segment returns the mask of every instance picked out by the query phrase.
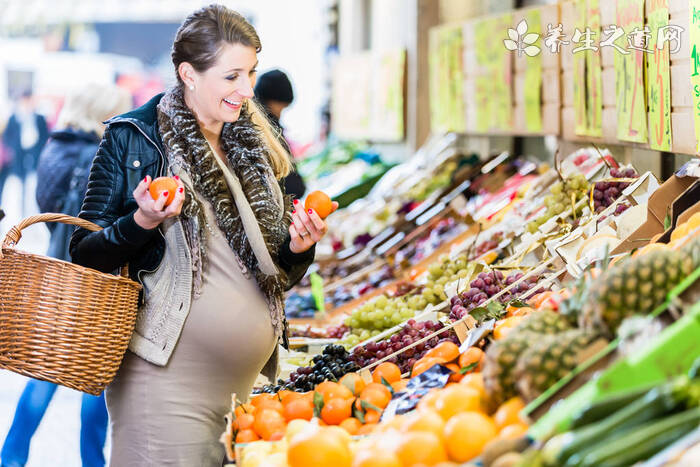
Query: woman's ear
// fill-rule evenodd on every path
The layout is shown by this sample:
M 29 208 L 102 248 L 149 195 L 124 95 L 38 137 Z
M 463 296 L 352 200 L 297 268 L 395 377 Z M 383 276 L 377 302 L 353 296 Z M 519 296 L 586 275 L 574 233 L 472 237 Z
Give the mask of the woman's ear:
M 182 62 L 178 67 L 178 73 L 185 86 L 191 89 L 196 85 L 196 72 L 190 63 L 186 62 Z

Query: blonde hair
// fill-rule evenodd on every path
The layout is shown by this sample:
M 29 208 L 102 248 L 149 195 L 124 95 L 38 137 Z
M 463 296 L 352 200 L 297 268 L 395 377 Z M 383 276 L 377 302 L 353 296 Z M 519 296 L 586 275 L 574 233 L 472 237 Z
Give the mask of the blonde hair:
M 90 84 L 80 89 L 76 90 L 66 97 L 63 106 L 56 123 L 56 128 L 70 128 L 86 132 L 94 132 L 101 138 L 104 132 L 105 126 L 102 122 L 113 116 L 127 111 L 132 107 L 131 97 L 127 91 L 114 85 Z
M 196 11 L 186 18 L 178 30 L 173 45 L 171 56 L 179 86 L 185 86 L 178 72 L 179 65 L 185 62 L 190 63 L 197 72 L 203 72 L 215 65 L 224 42 L 232 45 L 239 44 L 253 48 L 259 53 L 261 49 L 261 42 L 253 26 L 240 14 L 222 5 L 213 4 Z M 281 179 L 289 174 L 292 168 L 290 156 L 279 140 L 279 132 L 273 127 L 264 113 L 253 99 L 248 99 L 248 109 L 253 123 L 259 127 L 269 150 L 271 167 L 277 179 Z

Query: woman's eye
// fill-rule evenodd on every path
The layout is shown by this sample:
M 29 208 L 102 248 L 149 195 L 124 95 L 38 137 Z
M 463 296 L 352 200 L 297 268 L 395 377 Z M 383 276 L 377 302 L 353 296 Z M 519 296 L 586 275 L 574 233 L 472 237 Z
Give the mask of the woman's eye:
M 232 81 L 238 78 L 238 77 L 237 73 L 236 75 L 231 75 L 226 77 L 227 80 Z
M 257 71 L 258 70 L 254 69 L 250 71 L 250 75 L 253 75 L 257 73 Z

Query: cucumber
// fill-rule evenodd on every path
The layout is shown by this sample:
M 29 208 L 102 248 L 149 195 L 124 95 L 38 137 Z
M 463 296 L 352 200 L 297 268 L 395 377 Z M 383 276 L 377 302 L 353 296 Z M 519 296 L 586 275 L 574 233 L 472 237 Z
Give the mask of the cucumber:
M 649 423 L 641 427 L 631 430 L 619 437 L 606 443 L 598 449 L 587 453 L 579 465 L 583 467 L 592 467 L 599 466 L 614 467 L 631 465 L 638 461 L 647 459 L 682 437 L 700 425 L 700 407 L 696 407 L 660 420 Z
M 587 405 L 573 417 L 570 429 L 573 430 L 600 420 L 612 414 L 642 396 L 655 387 L 660 386 L 657 384 L 652 385 L 646 385 L 642 387 L 615 393 L 602 399 L 592 402 Z
M 560 442 L 560 446 L 548 451 L 546 459 L 550 465 L 564 465 L 572 455 L 607 439 L 614 433 L 622 431 L 660 417 L 676 409 L 683 404 L 688 390 L 687 379 L 684 384 L 670 383 L 653 389 L 643 396 L 637 399 L 599 422 L 589 425 L 565 434 L 562 439 L 553 438 L 550 442 Z

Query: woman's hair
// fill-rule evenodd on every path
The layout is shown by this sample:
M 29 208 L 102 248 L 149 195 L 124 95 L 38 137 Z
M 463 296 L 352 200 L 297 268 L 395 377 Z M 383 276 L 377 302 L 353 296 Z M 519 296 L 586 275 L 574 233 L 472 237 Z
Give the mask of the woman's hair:
M 179 87 L 184 85 L 178 71 L 180 64 L 187 62 L 200 74 L 215 65 L 224 44 L 234 45 L 238 44 L 255 49 L 256 53 L 261 51 L 260 39 L 252 25 L 240 14 L 221 5 L 213 4 L 196 11 L 186 18 L 176 33 L 171 55 Z M 247 106 L 252 122 L 259 127 L 270 150 L 270 162 L 276 177 L 280 179 L 288 175 L 291 170 L 290 156 L 280 142 L 278 131 L 274 129 L 263 112 L 253 99 L 247 99 Z
M 125 90 L 114 85 L 90 84 L 71 92 L 66 98 L 57 120 L 56 128 L 69 128 L 95 134 L 101 138 L 104 132 L 105 126 L 102 122 L 113 116 L 126 112 L 133 106 L 130 94 Z

